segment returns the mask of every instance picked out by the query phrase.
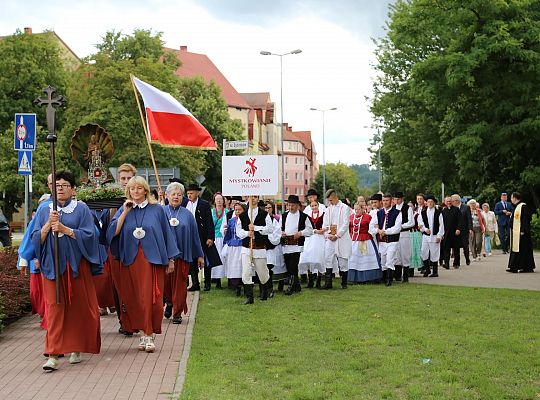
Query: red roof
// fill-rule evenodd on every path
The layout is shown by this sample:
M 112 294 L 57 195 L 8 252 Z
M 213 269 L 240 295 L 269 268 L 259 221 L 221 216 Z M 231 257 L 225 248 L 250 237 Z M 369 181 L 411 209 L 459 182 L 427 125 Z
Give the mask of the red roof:
M 199 76 L 208 82 L 213 81 L 221 88 L 223 97 L 228 106 L 237 108 L 250 109 L 251 107 L 235 89 L 210 59 L 206 55 L 189 52 L 187 50 L 187 46 L 181 46 L 179 50 L 165 48 L 166 51 L 173 51 L 182 64 L 175 73 L 177 76 L 186 77 L 194 77 Z

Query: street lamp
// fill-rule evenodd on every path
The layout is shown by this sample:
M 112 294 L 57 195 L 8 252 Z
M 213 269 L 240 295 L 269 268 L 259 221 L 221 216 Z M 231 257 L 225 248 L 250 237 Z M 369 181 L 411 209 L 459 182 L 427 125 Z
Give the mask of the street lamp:
M 322 113 L 322 133 L 323 143 L 322 147 L 323 165 L 323 192 L 322 197 L 323 195 L 324 202 L 326 202 L 326 174 L 325 151 L 325 112 L 330 111 L 337 110 L 337 108 L 336 107 L 325 109 L 321 109 L 313 108 L 313 107 L 309 109 L 312 111 L 317 111 Z
M 281 123 L 281 149 L 282 153 L 281 157 L 282 173 L 282 203 L 281 208 L 282 216 L 285 212 L 285 167 L 284 158 L 285 160 L 284 151 L 284 141 L 283 108 L 283 57 L 287 55 L 294 54 L 298 54 L 302 52 L 299 48 L 286 53 L 281 54 L 273 53 L 269 51 L 260 51 L 260 54 L 264 56 L 278 56 L 280 59 L 280 83 Z

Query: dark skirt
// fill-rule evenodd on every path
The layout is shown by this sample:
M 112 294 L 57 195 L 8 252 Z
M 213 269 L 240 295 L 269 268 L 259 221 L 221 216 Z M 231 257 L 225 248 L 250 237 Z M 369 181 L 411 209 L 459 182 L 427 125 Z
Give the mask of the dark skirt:
M 187 279 L 190 267 L 190 263 L 183 260 L 177 259 L 175 262 L 175 267 L 174 272 L 165 275 L 164 291 L 164 295 L 168 302 L 173 303 L 173 316 L 181 316 L 182 311 L 185 315 L 188 311 L 187 302 Z
M 113 307 L 115 306 L 113 292 L 113 283 L 110 265 L 107 259 L 104 264 L 103 274 L 98 275 L 94 276 L 94 281 L 98 303 L 100 308 Z

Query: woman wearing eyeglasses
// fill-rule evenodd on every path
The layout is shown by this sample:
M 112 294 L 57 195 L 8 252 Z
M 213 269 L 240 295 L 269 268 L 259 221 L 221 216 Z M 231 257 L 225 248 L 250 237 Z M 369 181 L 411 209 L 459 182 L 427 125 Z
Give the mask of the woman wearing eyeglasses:
M 42 273 L 47 321 L 47 329 L 44 352 L 49 358 L 42 368 L 46 371 L 54 371 L 59 367 L 58 354 L 72 353 L 68 363 L 75 364 L 81 362 L 81 353 L 89 353 L 96 354 L 100 352 L 100 323 L 97 300 L 92 275 L 101 273 L 97 236 L 92 216 L 88 207 L 83 203 L 72 199 L 75 183 L 75 179 L 72 173 L 67 171 L 61 171 L 56 174 L 56 193 L 58 204 L 57 211 L 53 211 L 52 203 L 40 209 L 36 216 L 36 220 L 31 238 Z M 58 255 L 60 274 L 60 304 L 56 303 L 56 292 L 53 243 L 54 243 L 54 233 L 58 233 Z

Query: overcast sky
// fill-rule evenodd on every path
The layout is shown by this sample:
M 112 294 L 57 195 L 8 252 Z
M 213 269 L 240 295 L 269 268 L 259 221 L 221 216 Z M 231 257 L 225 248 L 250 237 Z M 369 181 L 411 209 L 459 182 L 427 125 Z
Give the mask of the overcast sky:
M 372 122 L 365 96 L 371 96 L 374 72 L 371 66 L 374 61 L 374 45 L 371 39 L 384 35 L 384 28 L 390 1 L 348 0 L 325 1 L 321 0 L 273 0 L 269 2 L 246 0 L 169 0 L 67 1 L 3 0 L 0 18 L 0 35 L 6 35 L 28 26 L 37 32 L 52 28 L 81 58 L 95 52 L 95 46 L 109 29 L 130 33 L 138 27 L 162 32 L 167 47 L 175 48 L 187 44 L 189 52 L 206 53 L 239 92 L 269 92 L 279 108 L 280 92 L 280 76 L 279 57 L 259 55 L 260 50 L 282 53 L 301 48 L 302 54 L 283 57 L 283 84 L 284 120 L 296 130 L 311 130 L 317 148 L 319 161 L 322 162 L 322 122 L 321 113 L 309 111 L 311 107 L 323 109 L 337 107 L 337 111 L 326 112 L 325 121 L 326 162 L 364 163 L 369 161 L 368 146 L 373 132 L 369 127 Z

